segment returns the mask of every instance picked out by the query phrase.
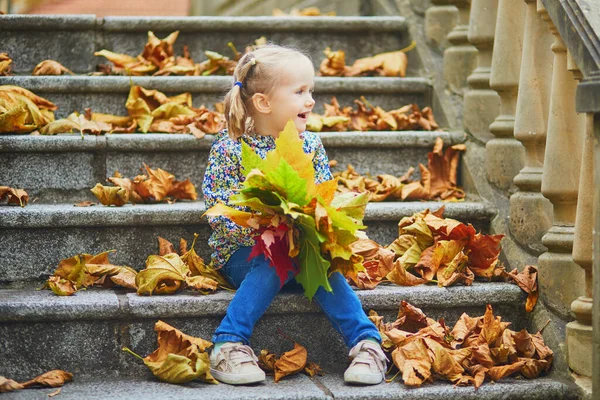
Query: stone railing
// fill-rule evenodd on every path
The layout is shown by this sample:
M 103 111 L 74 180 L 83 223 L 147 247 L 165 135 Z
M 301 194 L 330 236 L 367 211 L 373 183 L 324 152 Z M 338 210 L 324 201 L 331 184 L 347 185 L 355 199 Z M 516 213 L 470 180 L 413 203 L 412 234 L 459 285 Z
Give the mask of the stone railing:
M 538 257 L 540 289 L 545 306 L 564 320 L 571 321 L 566 326 L 566 353 L 570 370 L 592 380 L 594 393 L 600 397 L 600 58 L 600 3 L 593 0 L 434 0 L 425 17 L 425 31 L 430 44 L 444 50 L 444 75 L 449 92 L 463 95 L 463 126 L 475 142 L 485 146 L 486 183 L 495 189 L 492 193 L 506 197 L 509 221 L 504 232 L 524 253 Z

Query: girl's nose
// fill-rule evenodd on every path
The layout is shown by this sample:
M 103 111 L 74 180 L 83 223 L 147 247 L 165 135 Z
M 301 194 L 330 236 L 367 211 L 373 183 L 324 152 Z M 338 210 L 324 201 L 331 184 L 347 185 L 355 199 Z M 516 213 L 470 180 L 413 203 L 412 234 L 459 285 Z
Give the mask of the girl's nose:
M 315 100 L 314 100 L 311 95 L 307 101 L 306 102 L 306 106 L 313 106 L 315 104 Z

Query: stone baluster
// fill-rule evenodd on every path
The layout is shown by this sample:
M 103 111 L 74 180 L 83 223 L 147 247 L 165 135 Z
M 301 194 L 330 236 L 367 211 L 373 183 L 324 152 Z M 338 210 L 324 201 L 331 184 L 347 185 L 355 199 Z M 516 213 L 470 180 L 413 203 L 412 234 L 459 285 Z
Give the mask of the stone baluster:
M 569 318 L 570 304 L 584 293 L 585 283 L 585 275 L 580 267 L 573 262 L 572 254 L 574 237 L 582 148 L 585 125 L 585 115 L 577 113 L 575 109 L 576 80 L 581 74 L 573 68 L 573 74 L 568 70 L 567 59 L 567 49 L 554 24 L 548 19 L 548 25 L 555 40 L 551 47 L 554 53 L 553 72 L 546 146 L 542 180 L 542 193 L 553 204 L 553 225 L 543 237 L 541 242 L 549 249 L 539 257 L 539 278 L 540 292 L 545 295 L 545 302 L 565 318 Z
M 489 182 L 503 190 L 510 189 L 514 178 L 524 165 L 525 152 L 523 146 L 514 137 L 514 126 L 521 61 L 526 5 L 521 1 L 517 2 L 513 0 L 499 0 L 495 34 L 495 40 L 492 58 L 492 70 L 490 80 L 490 87 L 498 93 L 501 100 L 500 113 L 489 127 L 491 134 L 495 137 L 486 143 L 486 175 Z
M 478 49 L 478 65 L 471 75 L 466 79 L 471 89 L 465 94 L 464 101 L 463 116 L 464 128 L 478 139 L 485 142 L 493 137 L 488 129 L 490 125 L 499 114 L 500 99 L 497 93 L 490 89 L 490 80 L 491 68 L 498 0 L 472 0 L 468 36 L 468 41 Z
M 443 62 L 443 69 L 444 79 L 452 91 L 458 94 L 462 95 L 465 91 L 467 87 L 467 78 L 477 66 L 477 49 L 468 42 L 468 29 L 470 8 L 471 0 L 449 0 L 449 3 L 455 5 L 458 10 L 458 18 L 457 23 L 453 30 L 448 34 L 447 39 L 452 45 L 444 51 Z
M 538 10 L 537 0 L 524 0 L 527 7 L 517 105 L 515 117 L 514 136 L 525 146 L 525 166 L 514 179 L 514 183 L 519 190 L 510 197 L 510 230 L 512 235 L 520 244 L 539 255 L 546 249 L 541 242 L 542 236 L 552 227 L 552 205 L 541 193 L 542 178 L 552 77 L 553 54 L 551 50 L 553 38 L 543 18 L 548 19 L 547 13 L 543 7 Z
M 447 38 L 450 31 L 456 26 L 458 18 L 458 10 L 455 6 L 451 5 L 449 0 L 433 0 L 430 2 L 434 5 L 428 8 L 425 13 L 424 25 L 426 37 L 428 44 L 432 45 L 441 49 L 445 49 L 450 45 Z
M 593 264 L 592 253 L 593 211 L 594 181 L 593 177 L 594 153 L 594 140 L 593 136 L 594 122 L 594 117 L 591 113 L 586 115 L 585 135 L 582 154 L 575 231 L 572 257 L 574 262 L 583 268 L 585 276 L 585 294 L 571 303 L 571 311 L 576 315 L 576 320 L 567 324 L 566 329 L 567 355 L 570 368 L 577 373 L 588 377 L 592 377 L 592 306 L 593 276 L 592 272 Z

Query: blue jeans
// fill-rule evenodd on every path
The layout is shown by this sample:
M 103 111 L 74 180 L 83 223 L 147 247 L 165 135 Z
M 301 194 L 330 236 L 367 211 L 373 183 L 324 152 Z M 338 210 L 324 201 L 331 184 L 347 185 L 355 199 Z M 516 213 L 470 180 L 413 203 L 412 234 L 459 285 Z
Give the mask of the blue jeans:
M 237 290 L 234 297 L 230 303 L 225 316 L 212 338 L 212 342 L 234 342 L 238 341 L 248 345 L 256 322 L 264 314 L 281 287 L 280 279 L 263 254 L 248 261 L 248 257 L 251 251 L 251 247 L 242 247 L 235 252 L 221 271 L 228 280 Z M 381 337 L 375 325 L 370 321 L 365 313 L 357 296 L 341 273 L 337 272 L 330 275 L 329 279 L 333 292 L 327 292 L 323 287 L 319 287 L 314 298 L 336 330 L 341 334 L 346 345 L 350 348 L 354 347 L 359 341 L 369 338 L 374 339 L 381 343 Z M 299 291 L 302 287 L 291 275 L 283 287 Z

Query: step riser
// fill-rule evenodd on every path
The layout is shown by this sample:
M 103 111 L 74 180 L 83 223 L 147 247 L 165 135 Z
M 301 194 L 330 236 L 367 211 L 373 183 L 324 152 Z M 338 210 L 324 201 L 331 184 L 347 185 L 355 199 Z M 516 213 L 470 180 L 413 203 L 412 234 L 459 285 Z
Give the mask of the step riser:
M 125 345 L 144 357 L 156 348 L 156 335 L 153 329 L 156 319 L 160 318 L 186 333 L 210 340 L 222 318 L 222 314 L 217 316 L 193 318 L 170 318 L 166 315 L 151 319 L 131 319 L 127 321 L 72 321 L 56 322 L 0 323 L 0 332 L 3 338 L 1 346 L 0 374 L 15 379 L 25 379 L 55 368 L 65 369 L 71 372 L 79 379 L 91 378 L 142 377 L 150 376 L 147 368 L 137 359 L 119 350 Z M 340 335 L 336 332 L 327 319 L 316 307 L 314 312 L 291 315 L 266 313 L 256 325 L 251 344 L 257 353 L 265 348 L 279 354 L 292 348 L 292 344 L 277 334 L 279 328 L 300 343 L 307 347 L 310 359 L 318 363 L 327 373 L 340 372 L 345 369 L 348 351 Z M 444 318 L 447 323 L 453 324 L 464 311 L 472 315 L 482 315 L 486 309 L 484 305 L 449 308 L 424 308 L 425 313 L 432 318 Z M 523 329 L 523 304 L 494 304 L 494 311 L 514 322 L 513 329 Z M 377 309 L 378 313 L 385 316 L 387 321 L 396 320 L 397 304 L 392 310 Z M 409 299 L 417 306 L 419 299 Z M 364 306 L 365 312 L 371 308 Z
M 304 51 L 311 57 L 316 69 L 324 58 L 323 50 L 328 46 L 335 50 L 345 50 L 347 62 L 352 63 L 355 59 L 384 52 L 402 49 L 410 44 L 403 17 L 361 19 L 357 18 L 282 19 L 278 18 L 173 18 L 169 20 L 146 18 L 111 18 L 97 19 L 92 16 L 30 17 L 12 15 L 3 17 L 0 31 L 3 41 L 0 51 L 8 52 L 13 60 L 13 71 L 19 74 L 30 74 L 36 64 L 46 59 L 54 59 L 77 73 L 94 72 L 96 65 L 109 63 L 105 58 L 93 56 L 94 51 L 105 49 L 134 56 L 141 53 L 147 41 L 147 31 L 151 30 L 161 39 L 177 29 L 181 31 L 174 47 L 175 54 L 180 57 L 184 45 L 188 46 L 192 58 L 197 62 L 206 61 L 205 50 L 217 51 L 228 57 L 234 57 L 226 44 L 231 41 L 242 53 L 246 45 L 253 44 L 255 39 L 264 36 L 274 43 L 296 47 Z M 412 63 L 410 71 L 416 70 L 416 63 Z
M 194 232 L 199 234 L 196 251 L 207 263 L 210 259 L 211 250 L 206 244 L 212 230 L 204 219 L 199 224 L 201 212 L 189 219 L 178 225 L 152 225 L 148 226 L 52 228 L 2 229 L 0 233 L 0 241 L 2 248 L 0 252 L 0 282 L 35 281 L 45 279 L 54 272 L 60 260 L 82 253 L 94 254 L 113 249 L 117 252 L 111 256 L 111 262 L 117 265 L 127 265 L 137 270 L 143 269 L 147 256 L 158 253 L 157 239 L 159 235 L 177 245 L 182 237 L 191 242 Z M 386 245 L 392 242 L 398 235 L 397 224 L 401 216 L 387 221 L 365 221 L 368 236 L 379 243 Z M 487 231 L 487 224 L 483 221 L 473 221 L 478 229 Z
M 4 168 L 0 169 L 0 182 L 4 185 L 26 189 L 31 199 L 36 198 L 38 203 L 75 202 L 86 200 L 97 200 L 89 190 L 97 183 L 107 184 L 106 179 L 114 175 L 117 170 L 126 177 L 132 178 L 140 173 L 144 163 L 155 169 L 160 168 L 172 173 L 179 180 L 189 179 L 196 185 L 201 198 L 201 185 L 214 135 L 198 140 L 189 135 L 139 135 L 87 136 L 82 141 L 79 135 L 55 137 L 0 137 L 0 154 Z M 411 167 L 417 168 L 412 179 L 419 179 L 420 175 L 418 168 L 419 163 L 427 164 L 427 154 L 431 149 L 436 136 L 443 137 L 448 145 L 459 141 L 458 135 L 441 132 L 416 132 L 408 134 L 415 139 L 404 146 L 400 140 L 394 143 L 377 134 L 356 134 L 356 140 L 365 141 L 370 139 L 372 143 L 363 145 L 355 142 L 351 134 L 343 134 L 343 140 L 336 138 L 337 133 L 321 136 L 329 158 L 339 163 L 332 171 L 341 171 L 349 164 L 353 165 L 359 173 L 375 176 L 383 173 L 401 176 Z M 374 147 L 378 142 L 383 147 Z M 399 133 L 396 138 L 403 139 Z
M 129 91 L 129 81 L 118 81 L 127 85 L 112 86 L 113 81 L 95 77 L 72 82 L 69 87 L 60 87 L 69 78 L 51 81 L 46 83 L 13 77 L 3 79 L 1 83 L 15 85 L 28 89 L 54 103 L 59 107 L 55 112 L 55 118 L 64 118 L 74 111 L 83 112 L 85 108 L 90 108 L 95 112 L 119 115 L 128 115 L 125 106 Z M 354 101 L 364 95 L 368 101 L 387 110 L 397 109 L 408 104 L 416 104 L 421 108 L 431 104 L 431 99 L 429 87 L 422 85 L 406 90 L 406 85 L 396 85 L 397 91 L 390 90 L 382 93 L 378 85 L 355 85 L 350 80 L 342 87 L 317 86 L 324 80 L 317 80 L 314 97 L 316 102 L 315 112 L 321 114 L 325 111 L 322 104 L 331 102 L 333 95 L 337 98 L 341 106 L 352 106 Z M 163 89 L 170 81 L 164 80 L 158 82 L 150 80 L 133 80 L 133 84 L 139 84 L 146 88 L 162 90 L 168 96 L 173 96 L 185 92 L 191 92 L 193 100 L 193 106 L 198 107 L 204 105 L 212 109 L 214 104 L 223 100 L 232 83 L 228 78 L 219 78 L 215 87 L 202 86 L 208 79 L 197 80 L 190 78 L 190 82 L 186 85 L 185 81 L 177 80 L 179 88 L 174 87 Z M 90 82 L 89 86 L 75 87 L 79 82 L 86 83 Z M 92 87 L 95 82 L 103 85 L 99 88 Z

